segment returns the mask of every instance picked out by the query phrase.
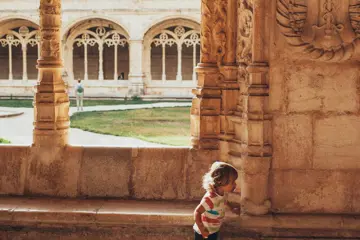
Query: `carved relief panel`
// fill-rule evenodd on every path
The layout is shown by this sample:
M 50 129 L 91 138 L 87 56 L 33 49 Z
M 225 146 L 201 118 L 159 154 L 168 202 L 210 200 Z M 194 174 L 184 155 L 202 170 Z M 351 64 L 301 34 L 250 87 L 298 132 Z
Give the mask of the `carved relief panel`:
M 360 0 L 277 0 L 277 22 L 283 35 L 291 46 L 297 47 L 304 51 L 310 58 L 325 61 L 342 61 L 350 59 L 356 54 L 356 49 L 360 43 L 359 38 L 359 34 L 360 26 L 359 22 L 360 18 Z

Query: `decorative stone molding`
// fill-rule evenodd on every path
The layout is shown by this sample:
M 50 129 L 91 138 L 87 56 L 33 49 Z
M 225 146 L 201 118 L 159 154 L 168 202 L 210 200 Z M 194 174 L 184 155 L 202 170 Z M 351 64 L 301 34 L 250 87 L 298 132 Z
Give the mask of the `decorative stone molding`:
M 202 34 L 201 49 L 202 54 L 201 61 L 203 63 L 207 63 L 222 62 L 226 49 L 226 35 L 225 31 L 226 25 L 226 15 L 227 0 L 213 0 L 215 1 L 202 0 L 202 17 L 201 36 Z
M 251 2 L 248 0 L 240 0 L 238 3 L 238 11 L 237 44 L 237 53 L 236 55 L 238 63 L 243 63 L 250 64 L 252 56 L 252 51 L 253 23 L 252 25 L 253 19 L 253 11 Z
M 239 2 L 238 11 L 238 37 L 237 60 L 239 65 L 237 75 L 239 87 L 240 88 L 236 110 L 233 116 L 229 117 L 234 126 L 235 135 L 229 146 L 229 161 L 240 170 L 240 174 L 241 196 L 234 196 L 242 206 L 242 212 L 247 214 L 256 215 L 266 214 L 269 210 L 271 206 L 267 193 L 268 185 L 268 178 L 272 154 L 271 141 L 271 116 L 267 108 L 269 99 L 268 67 L 266 49 L 263 42 L 267 39 L 265 28 L 265 1 L 261 0 L 257 0 L 251 1 L 243 0 Z
M 223 64 L 226 50 L 227 41 L 226 37 L 227 23 L 227 12 L 229 0 L 202 0 L 201 33 L 201 55 L 200 62 L 196 70 L 198 74 L 198 81 L 197 88 L 192 91 L 196 96 L 193 100 L 191 112 L 191 126 L 192 144 L 194 148 L 216 150 L 220 149 L 220 143 L 219 139 L 221 131 L 221 108 L 222 89 L 221 85 L 224 81 L 225 77 L 220 71 L 219 66 Z
M 360 44 L 358 19 L 360 15 L 360 2 L 356 0 L 277 0 L 277 22 L 281 31 L 289 45 L 296 47 L 308 54 L 310 58 L 323 61 L 331 61 L 336 62 L 351 59 L 355 53 L 355 49 Z

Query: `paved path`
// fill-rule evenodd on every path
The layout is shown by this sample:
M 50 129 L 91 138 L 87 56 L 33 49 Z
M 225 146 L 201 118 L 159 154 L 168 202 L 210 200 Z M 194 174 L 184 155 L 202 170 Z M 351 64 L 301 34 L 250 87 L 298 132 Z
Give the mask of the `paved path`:
M 9 140 L 13 144 L 23 144 L 30 145 L 32 142 L 32 137 L 34 113 L 32 108 L 14 108 L 0 107 L 0 113 L 8 112 L 12 111 L 23 112 L 23 114 L 19 116 L 3 118 L 0 118 L 0 137 Z M 152 143 L 133 138 L 98 134 L 89 132 L 74 128 L 71 128 L 69 135 L 69 143 L 72 145 L 93 145 L 97 146 L 101 145 L 131 147 L 137 146 L 141 147 L 168 146 L 160 144 Z M 139 109 L 161 107 L 191 106 L 191 103 L 177 103 L 160 103 L 148 104 L 126 105 L 100 106 L 84 107 L 84 111 L 105 111 L 118 110 Z M 70 107 L 70 115 L 76 113 L 76 107 Z

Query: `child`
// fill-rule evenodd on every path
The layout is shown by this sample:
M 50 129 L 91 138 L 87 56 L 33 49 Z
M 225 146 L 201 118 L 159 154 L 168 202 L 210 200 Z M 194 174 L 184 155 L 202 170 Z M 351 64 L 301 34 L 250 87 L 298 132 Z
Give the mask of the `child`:
M 238 177 L 237 170 L 231 165 L 224 162 L 214 162 L 212 165 L 208 173 L 205 174 L 203 178 L 203 188 L 207 191 L 200 203 L 196 208 L 194 213 L 195 221 L 194 227 L 195 233 L 195 240 L 200 240 L 205 239 L 212 240 L 216 240 L 221 226 L 222 221 L 225 215 L 225 205 L 229 206 L 225 200 L 224 194 L 235 190 L 236 186 L 235 182 Z

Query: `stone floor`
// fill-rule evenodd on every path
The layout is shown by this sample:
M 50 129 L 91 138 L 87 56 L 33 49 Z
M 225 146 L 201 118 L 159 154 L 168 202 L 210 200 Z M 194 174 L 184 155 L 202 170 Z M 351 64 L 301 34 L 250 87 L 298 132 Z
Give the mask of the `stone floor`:
M 32 142 L 33 118 L 34 114 L 32 108 L 14 108 L 0 107 L 0 137 L 9 140 L 12 144 L 19 145 L 24 144 L 29 146 Z M 148 142 L 133 138 L 98 134 L 84 131 L 80 129 L 71 128 L 69 136 L 69 143 L 72 145 L 90 145 L 97 146 L 102 145 L 130 147 L 172 147 L 166 145 Z M 177 103 L 158 103 L 150 104 L 128 105 L 100 106 L 84 107 L 84 111 L 111 111 L 116 110 L 139 109 L 149 108 L 166 107 L 191 106 L 191 103 Z M 6 114 L 11 111 L 15 111 L 23 114 L 19 116 L 9 117 L 1 117 L 1 113 Z M 75 107 L 70 107 L 70 115 L 74 114 L 77 111 Z

